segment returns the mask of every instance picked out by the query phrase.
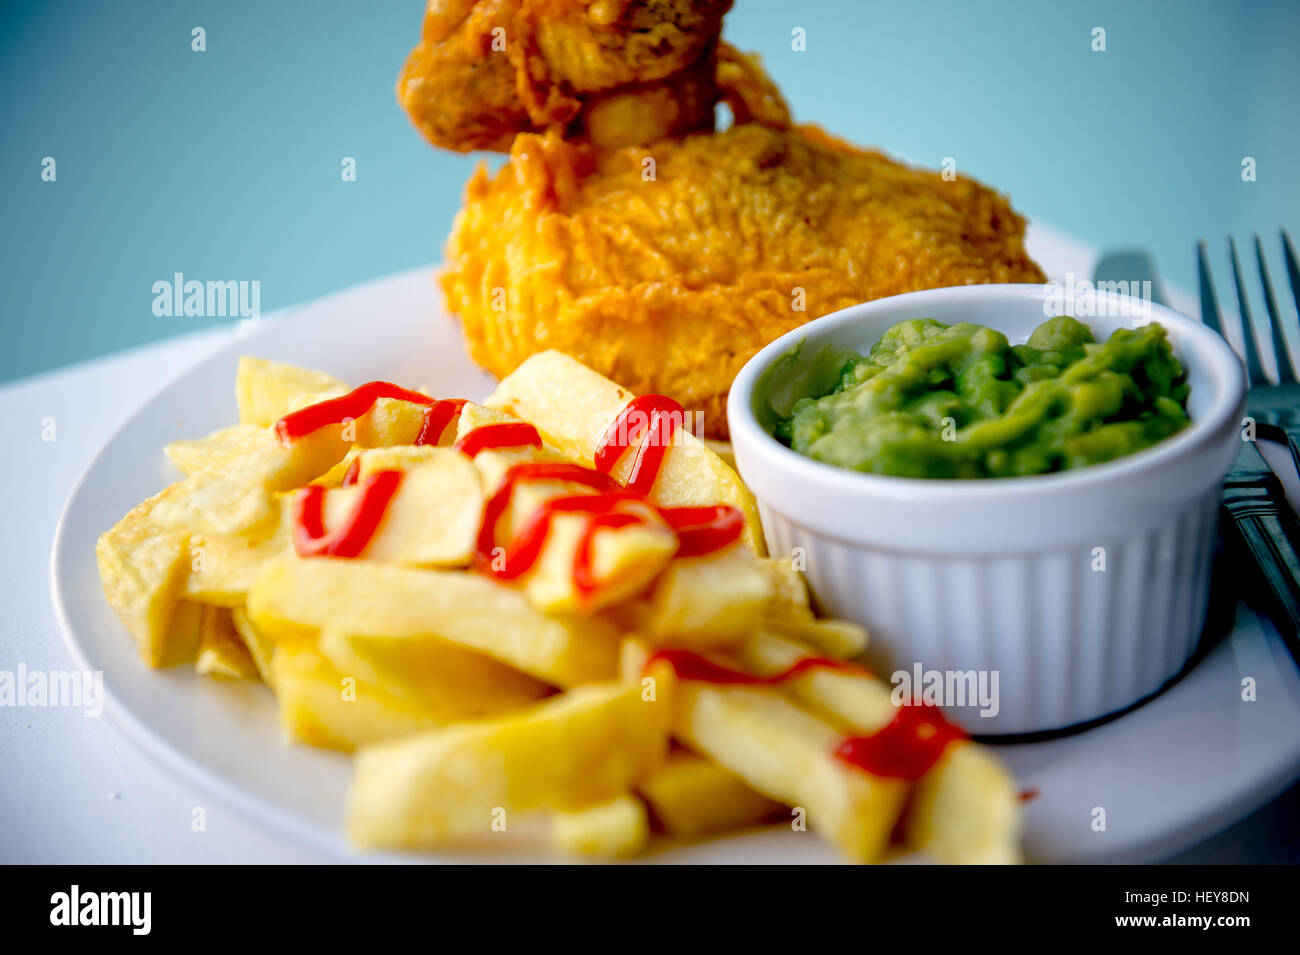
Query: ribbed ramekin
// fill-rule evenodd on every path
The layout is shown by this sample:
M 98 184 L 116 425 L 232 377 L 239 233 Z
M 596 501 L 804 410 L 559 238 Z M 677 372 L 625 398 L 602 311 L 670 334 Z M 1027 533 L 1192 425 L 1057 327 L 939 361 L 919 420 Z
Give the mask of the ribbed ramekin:
M 739 471 L 757 498 L 771 553 L 796 556 L 820 605 L 829 614 L 863 623 L 872 635 L 867 660 L 887 679 L 905 671 L 909 683 L 940 678 L 951 692 L 984 678 L 989 698 L 996 678 L 996 706 L 955 706 L 950 692 L 940 697 L 952 719 L 974 734 L 997 735 L 1056 730 L 1114 713 L 1155 693 L 1180 671 L 1195 650 L 1205 619 L 1220 486 L 1239 449 L 1245 378 L 1239 360 L 1217 334 L 1170 309 L 1124 296 L 1077 292 L 1070 308 L 1060 309 L 1052 288 L 1038 285 L 979 285 L 923 291 L 869 302 L 818 319 L 772 342 L 745 365 L 729 392 L 728 421 Z M 1075 314 L 1102 340 L 1117 328 L 1157 321 L 1166 328 L 1189 377 L 1191 426 L 1163 443 L 1105 464 L 1052 475 L 984 480 L 930 480 L 869 475 L 837 468 L 798 455 L 764 432 L 754 414 L 755 385 L 774 361 L 802 341 L 809 357 L 827 343 L 865 351 L 894 323 L 910 318 L 978 322 L 1023 342 L 1036 325 L 1056 313 Z

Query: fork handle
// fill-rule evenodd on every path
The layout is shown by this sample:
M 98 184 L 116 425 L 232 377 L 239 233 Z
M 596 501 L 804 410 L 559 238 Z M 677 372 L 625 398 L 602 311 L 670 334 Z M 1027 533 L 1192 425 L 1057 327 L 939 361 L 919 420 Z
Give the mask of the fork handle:
M 1294 645 L 1300 632 L 1300 549 L 1296 546 L 1300 537 L 1300 525 L 1287 507 L 1278 503 L 1283 500 L 1281 484 L 1272 473 L 1265 475 L 1230 474 L 1225 482 L 1222 505 L 1262 573 L 1268 592 L 1281 616 L 1278 622 L 1288 624 L 1287 643 Z

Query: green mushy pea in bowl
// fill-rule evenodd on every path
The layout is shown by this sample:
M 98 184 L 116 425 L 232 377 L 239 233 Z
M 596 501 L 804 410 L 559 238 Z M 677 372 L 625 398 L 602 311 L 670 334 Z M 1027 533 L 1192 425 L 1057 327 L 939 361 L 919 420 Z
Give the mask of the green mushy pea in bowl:
M 800 361 L 800 345 L 776 362 L 756 387 L 760 421 L 773 435 L 803 455 L 836 466 L 868 473 L 906 477 L 964 479 L 1034 475 L 1083 467 L 1107 461 L 1144 449 L 1182 430 L 1188 423 L 1186 378 L 1159 323 L 1115 330 L 1106 341 L 1098 344 L 1088 326 L 1063 315 L 1040 323 L 1024 345 L 1010 345 L 1004 333 L 972 322 L 946 325 L 932 319 L 910 319 L 892 326 L 865 355 L 827 344 L 811 361 Z
M 1049 284 L 954 286 L 875 299 L 807 322 L 766 345 L 741 368 L 728 393 L 728 423 L 738 471 L 756 500 L 769 553 L 799 556 L 812 593 L 825 613 L 863 625 L 871 635 L 871 663 L 879 673 L 935 666 L 951 672 L 993 670 L 1001 673 L 999 711 L 989 716 L 970 706 L 945 708 L 951 719 L 977 736 L 1059 731 L 1124 710 L 1161 690 L 1201 646 L 1224 478 L 1240 450 L 1246 382 L 1242 362 L 1216 331 L 1163 305 L 1090 288 L 1076 294 L 1069 310 L 1094 330 L 1062 314 L 1059 292 Z

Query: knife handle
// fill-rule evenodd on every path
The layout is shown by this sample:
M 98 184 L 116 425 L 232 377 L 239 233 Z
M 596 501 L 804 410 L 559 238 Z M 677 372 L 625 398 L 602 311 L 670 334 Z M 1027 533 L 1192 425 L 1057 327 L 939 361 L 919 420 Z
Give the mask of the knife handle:
M 1294 648 L 1300 628 L 1300 549 L 1296 546 L 1300 537 L 1300 526 L 1287 506 L 1278 503 L 1284 498 L 1280 483 L 1273 473 L 1261 475 L 1234 472 L 1225 482 L 1222 502 L 1223 508 L 1262 574 L 1267 592 L 1281 615 L 1277 623 L 1287 625 L 1288 633 L 1284 634 L 1290 647 Z

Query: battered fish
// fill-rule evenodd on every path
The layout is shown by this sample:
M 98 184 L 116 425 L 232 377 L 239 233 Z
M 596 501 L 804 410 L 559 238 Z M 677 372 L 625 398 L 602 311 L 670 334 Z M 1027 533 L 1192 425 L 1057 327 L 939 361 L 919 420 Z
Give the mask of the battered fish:
M 726 436 L 725 396 L 743 362 L 766 343 L 813 318 L 862 301 L 926 288 L 989 282 L 1039 282 L 1045 277 L 1023 248 L 1024 221 L 1001 195 L 970 179 L 945 181 L 937 172 L 908 168 L 875 151 L 855 148 L 809 125 L 779 130 L 748 122 L 722 132 L 663 139 L 648 146 L 609 150 L 567 141 L 554 132 L 518 135 L 504 168 L 492 179 L 481 166 L 468 183 L 465 205 L 450 234 L 442 283 L 450 309 L 462 319 L 472 358 L 500 377 L 538 350 L 559 348 L 638 393 L 665 393 L 702 414 L 709 436 Z
M 725 393 L 742 364 L 765 343 L 813 318 L 862 301 L 914 290 L 971 283 L 1043 281 L 1045 275 L 1024 251 L 1024 221 L 999 194 L 968 178 L 949 181 L 839 140 L 812 126 L 793 126 L 785 102 L 755 56 L 742 55 L 718 39 L 730 0 L 430 0 L 422 38 L 399 79 L 399 97 L 419 129 L 435 144 L 454 149 L 508 149 L 508 161 L 493 179 L 479 166 L 449 238 L 442 282 L 450 310 L 461 318 L 472 358 L 501 377 L 540 349 L 559 348 L 636 392 L 668 394 L 703 416 L 709 437 L 726 436 Z M 729 107 L 735 125 L 723 132 L 712 131 L 719 102 Z
M 516 133 L 562 127 L 572 136 L 594 131 L 594 139 L 606 145 L 627 144 L 712 124 L 716 94 L 713 85 L 717 40 L 729 0 L 429 0 L 420 43 L 410 55 L 398 80 L 398 99 L 422 133 L 436 146 L 461 151 L 480 149 L 508 151 Z M 629 102 L 639 103 L 637 125 L 626 123 Z M 661 97 L 657 85 L 666 80 L 677 94 Z

